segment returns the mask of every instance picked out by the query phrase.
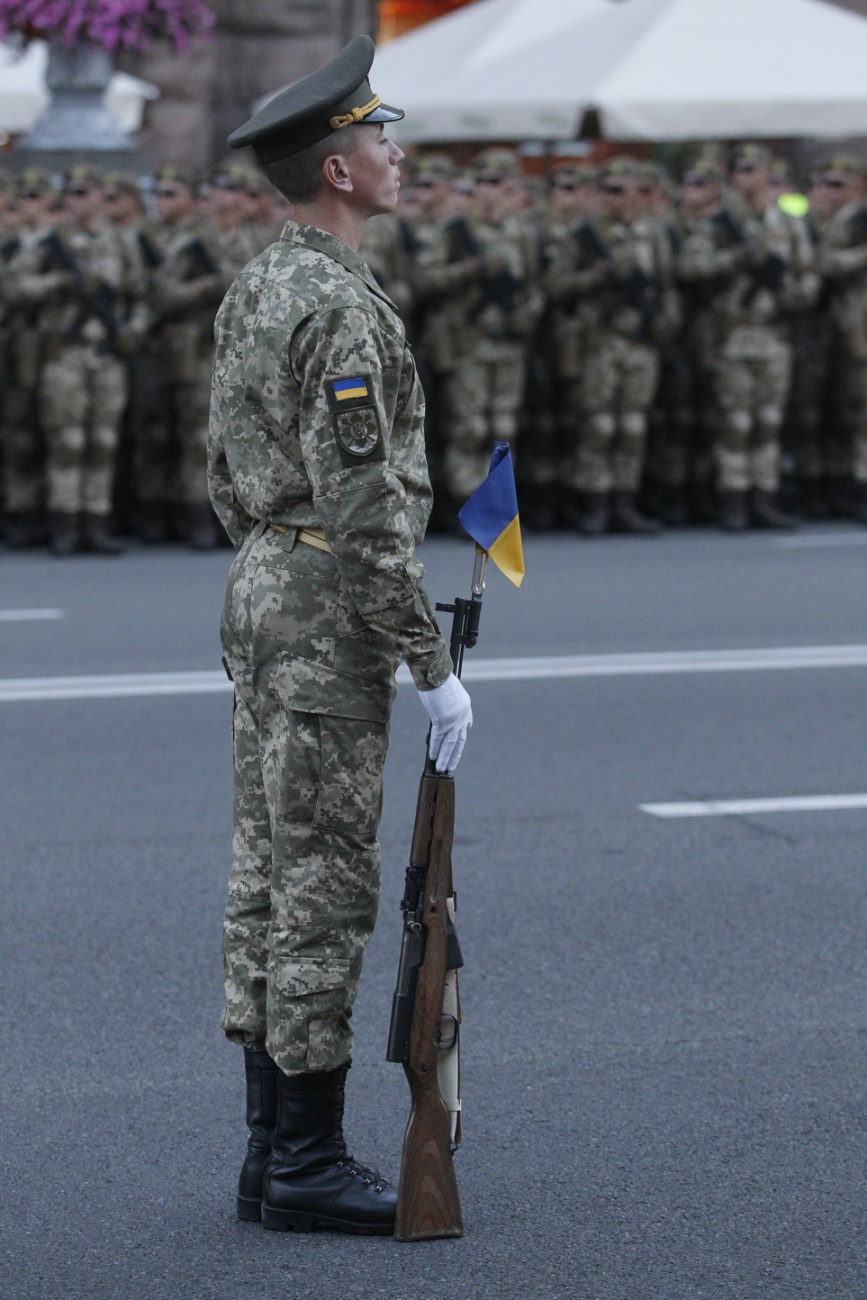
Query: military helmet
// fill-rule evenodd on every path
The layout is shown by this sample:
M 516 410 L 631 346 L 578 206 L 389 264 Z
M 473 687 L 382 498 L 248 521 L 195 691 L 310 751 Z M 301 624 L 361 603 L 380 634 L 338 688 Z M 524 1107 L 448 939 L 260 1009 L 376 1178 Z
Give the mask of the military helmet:
M 156 187 L 161 183 L 167 183 L 181 185 L 191 192 L 195 192 L 196 182 L 193 176 L 185 170 L 175 165 L 165 165 L 158 168 L 154 174 L 154 180 Z
M 684 185 L 702 185 L 713 186 L 722 184 L 723 176 L 715 162 L 710 156 L 700 156 L 685 169 L 681 175 L 680 183 Z
M 739 170 L 770 168 L 774 161 L 774 155 L 768 146 L 757 143 L 744 143 L 735 147 L 732 157 L 732 169 Z
M 104 181 L 105 188 L 131 195 L 137 198 L 141 198 L 141 189 L 137 178 L 134 174 L 116 169 L 105 174 Z
M 517 175 L 519 171 L 519 162 L 517 153 L 513 149 L 503 148 L 492 148 L 483 150 L 474 156 L 471 162 L 471 169 L 476 177 L 486 174 L 500 178 L 508 177 Z
M 28 167 L 18 175 L 13 190 L 20 197 L 37 197 L 52 191 L 53 186 L 51 177 L 47 171 L 36 167 Z
M 104 173 L 97 167 L 89 163 L 78 163 L 69 168 L 64 175 L 64 188 L 77 187 L 93 187 L 102 188 L 104 184 Z
M 437 180 L 449 180 L 456 174 L 456 165 L 449 156 L 440 152 L 431 152 L 429 153 L 421 154 L 412 160 L 412 174 L 414 183 L 419 177 L 431 177 Z

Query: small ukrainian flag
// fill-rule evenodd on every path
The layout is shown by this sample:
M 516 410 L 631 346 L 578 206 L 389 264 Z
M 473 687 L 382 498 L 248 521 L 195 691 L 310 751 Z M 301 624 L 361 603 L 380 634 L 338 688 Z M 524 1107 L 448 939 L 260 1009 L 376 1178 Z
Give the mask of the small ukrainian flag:
M 465 530 L 488 555 L 506 577 L 517 586 L 521 585 L 525 572 L 514 472 L 509 444 L 505 441 L 495 442 L 489 475 L 470 497 L 459 512 L 458 517 Z
M 354 398 L 365 398 L 369 395 L 365 377 L 357 377 L 332 382 L 332 387 L 335 398 L 338 402 Z

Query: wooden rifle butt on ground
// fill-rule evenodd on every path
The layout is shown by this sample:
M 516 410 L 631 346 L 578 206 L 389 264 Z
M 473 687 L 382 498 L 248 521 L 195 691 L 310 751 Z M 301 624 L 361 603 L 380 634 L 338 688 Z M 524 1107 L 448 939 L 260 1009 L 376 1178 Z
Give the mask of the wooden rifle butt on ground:
M 452 1153 L 451 1116 L 439 1090 L 438 1067 L 443 1001 L 448 966 L 449 900 L 452 893 L 451 856 L 454 822 L 454 779 L 425 772 L 421 779 L 411 855 L 411 868 L 425 870 L 421 923 L 424 935 L 424 954 L 418 973 L 408 1051 L 404 1066 L 411 1092 L 411 1112 L 404 1138 L 394 1236 L 397 1240 L 416 1241 L 464 1235 Z

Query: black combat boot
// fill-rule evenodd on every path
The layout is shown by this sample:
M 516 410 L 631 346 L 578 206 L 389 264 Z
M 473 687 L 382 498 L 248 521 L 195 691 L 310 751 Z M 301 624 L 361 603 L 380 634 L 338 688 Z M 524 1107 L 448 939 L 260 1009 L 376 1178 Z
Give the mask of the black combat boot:
M 133 515 L 133 532 L 143 542 L 149 545 L 154 545 L 167 542 L 170 537 L 170 528 L 169 511 L 167 503 L 158 501 L 140 503 L 136 508 Z
M 617 491 L 612 494 L 611 526 L 613 531 L 635 534 L 650 535 L 657 534 L 660 530 L 660 524 L 644 515 L 637 509 L 635 492 Z
M 603 534 L 607 531 L 609 522 L 609 499 L 607 493 L 599 492 L 587 492 L 582 494 L 582 509 L 578 527 L 582 535 L 589 537 L 595 537 Z
M 677 485 L 663 484 L 660 487 L 656 512 L 661 522 L 667 527 L 685 527 L 690 521 L 690 514 L 689 505 L 685 488 Z
M 745 531 L 749 526 L 748 496 L 746 492 L 729 490 L 722 490 L 720 494 L 720 525 L 724 531 Z
M 3 531 L 3 539 L 9 549 L 21 549 L 42 545 L 46 539 L 46 531 L 37 512 L 8 512 L 4 518 Z
M 347 1063 L 332 1071 L 289 1076 L 278 1070 L 277 1083 L 278 1096 L 277 1119 L 270 1156 L 265 1167 L 262 1204 L 262 1224 L 267 1229 L 305 1232 L 322 1227 L 351 1233 L 387 1235 L 393 1233 L 397 1194 L 378 1173 L 359 1164 L 348 1152 L 342 1129 Z
M 246 1120 L 249 1131 L 248 1148 L 238 1181 L 237 1214 L 239 1219 L 247 1221 L 260 1221 L 263 1177 L 266 1162 L 271 1152 L 272 1140 L 277 1117 L 277 1084 L 278 1068 L 264 1049 L 245 1049 L 244 1056 L 246 1083 Z
M 61 511 L 51 511 L 48 517 L 49 545 L 50 552 L 56 556 L 69 556 L 79 551 L 79 522 L 78 515 L 74 513 Z
M 754 527 L 758 528 L 781 529 L 790 530 L 795 528 L 797 521 L 778 506 L 773 493 L 756 489 L 751 495 L 750 508 L 750 519 Z
M 120 555 L 124 548 L 119 540 L 111 535 L 109 528 L 109 516 L 85 512 L 81 518 L 81 549 L 92 553 L 106 555 Z

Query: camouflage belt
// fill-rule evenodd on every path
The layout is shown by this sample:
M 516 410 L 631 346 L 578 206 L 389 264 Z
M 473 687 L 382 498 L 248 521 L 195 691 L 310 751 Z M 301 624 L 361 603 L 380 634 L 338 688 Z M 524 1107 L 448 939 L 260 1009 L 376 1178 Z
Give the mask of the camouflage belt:
M 323 551 L 331 553 L 331 548 L 322 530 L 299 527 L 296 531 L 296 540 Z M 275 531 L 283 534 L 293 531 L 289 527 L 270 522 L 269 527 Z

